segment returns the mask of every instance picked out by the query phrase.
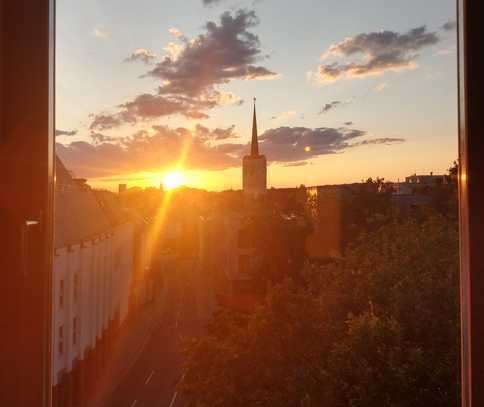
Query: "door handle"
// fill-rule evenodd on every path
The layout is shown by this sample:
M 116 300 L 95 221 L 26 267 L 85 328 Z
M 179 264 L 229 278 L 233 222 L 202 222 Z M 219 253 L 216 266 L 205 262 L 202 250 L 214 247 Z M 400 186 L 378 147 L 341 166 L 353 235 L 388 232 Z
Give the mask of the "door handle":
M 31 244 L 30 244 L 32 232 L 39 226 L 40 222 L 35 220 L 25 220 L 22 226 L 22 238 L 21 236 L 22 242 L 21 252 L 22 260 L 22 272 L 24 276 L 28 274 L 28 270 L 30 249 Z

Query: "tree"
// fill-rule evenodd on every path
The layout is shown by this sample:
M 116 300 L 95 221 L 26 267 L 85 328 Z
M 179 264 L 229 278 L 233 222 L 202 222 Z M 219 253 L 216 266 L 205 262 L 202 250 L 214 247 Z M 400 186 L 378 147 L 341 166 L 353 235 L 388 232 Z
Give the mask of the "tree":
M 242 230 L 244 246 L 255 249 L 256 256 L 261 259 L 259 267 L 255 267 L 252 271 L 252 279 L 260 280 L 263 286 L 266 282 L 277 283 L 288 277 L 297 278 L 306 258 L 305 249 L 305 240 L 310 231 L 310 225 L 304 209 L 295 197 L 291 196 L 279 200 L 266 198 L 252 205 L 251 210 L 247 211 Z M 281 205 L 281 201 L 286 203 Z
M 449 172 L 449 176 L 453 182 L 456 182 L 458 176 L 459 170 L 459 164 L 458 160 L 454 160 L 453 164 L 449 167 L 448 172 Z
M 322 384 L 319 368 L 321 355 L 329 353 L 328 333 L 331 329 L 329 316 L 322 303 L 320 298 L 308 294 L 307 290 L 296 286 L 290 279 L 271 290 L 264 305 L 245 321 L 225 312 L 218 315 L 210 327 L 206 336 L 187 344 L 188 363 L 186 364 L 181 389 L 187 395 L 192 396 L 191 406 L 231 407 L 254 406 L 294 406 L 299 404 L 306 394 L 314 394 Z
M 346 256 L 327 265 L 306 267 L 301 281 L 287 280 L 271 289 L 264 304 L 252 315 L 242 317 L 225 313 L 215 318 L 206 336 L 187 344 L 188 360 L 181 389 L 191 397 L 191 406 L 314 406 L 343 407 L 350 406 L 456 406 L 459 395 L 458 236 L 456 222 L 441 215 L 432 214 L 423 219 L 395 219 L 363 237 L 347 251 Z
M 459 354 L 458 275 L 458 235 L 456 222 L 441 215 L 432 215 L 422 222 L 411 219 L 400 223 L 396 221 L 383 227 L 375 233 L 362 238 L 360 244 L 349 252 L 344 262 L 336 272 L 341 273 L 335 291 L 344 292 L 338 304 L 344 307 L 352 315 L 348 318 L 346 332 L 335 351 L 333 365 L 339 367 L 344 366 L 344 362 L 352 366 L 352 371 L 336 368 L 333 372 L 338 384 L 345 383 L 345 388 L 335 383 L 334 389 L 346 389 L 339 393 L 338 399 L 342 400 L 341 405 L 371 406 L 376 404 L 384 406 L 443 406 L 456 404 L 459 393 L 458 384 Z M 362 383 L 367 386 L 378 386 L 379 390 L 362 398 L 354 397 Z M 378 332 L 393 329 L 396 335 L 387 336 L 389 340 L 379 340 Z M 381 368 L 378 364 L 378 359 L 371 356 L 376 351 L 388 363 Z M 361 329 L 367 329 L 372 335 L 372 340 L 362 341 Z M 367 371 L 358 368 L 361 364 L 369 366 L 375 373 L 368 380 Z M 397 382 L 402 392 L 392 390 Z M 357 363 L 348 362 L 356 353 Z M 388 400 L 382 399 L 384 389 L 389 389 L 385 394 Z M 394 373 L 379 374 L 387 370 Z M 396 342 L 393 346 L 389 346 L 391 340 Z
M 375 182 L 370 178 L 364 183 L 360 184 L 351 194 L 346 194 L 341 197 L 341 202 L 343 221 L 342 225 L 343 231 L 343 243 L 345 248 L 359 237 L 362 233 L 366 233 L 374 231 L 379 228 L 382 224 L 386 223 L 394 209 L 391 200 L 391 191 L 385 186 L 383 178 L 377 177 Z

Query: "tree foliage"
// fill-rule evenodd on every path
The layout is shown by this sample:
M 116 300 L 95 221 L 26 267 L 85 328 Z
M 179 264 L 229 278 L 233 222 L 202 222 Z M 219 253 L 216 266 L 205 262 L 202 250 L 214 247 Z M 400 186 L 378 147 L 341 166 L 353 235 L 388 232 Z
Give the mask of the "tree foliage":
M 458 244 L 456 222 L 443 216 L 434 214 L 422 219 L 395 219 L 361 238 L 356 244 L 348 249 L 345 257 L 326 265 L 306 266 L 299 280 L 288 279 L 270 289 L 266 301 L 252 315 L 244 316 L 223 312 L 215 317 L 204 336 L 187 344 L 187 362 L 181 388 L 190 398 L 192 406 L 326 406 L 330 407 L 359 406 L 425 407 L 458 405 L 459 394 Z

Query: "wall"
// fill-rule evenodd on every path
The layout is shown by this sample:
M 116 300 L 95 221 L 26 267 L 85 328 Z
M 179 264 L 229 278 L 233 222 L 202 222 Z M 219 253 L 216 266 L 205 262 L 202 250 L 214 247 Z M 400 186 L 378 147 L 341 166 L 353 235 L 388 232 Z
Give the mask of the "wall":
M 104 234 L 80 243 L 57 249 L 54 260 L 53 287 L 53 385 L 57 385 L 62 376 L 71 372 L 75 361 L 85 360 L 112 324 L 120 325 L 126 318 L 129 310 L 130 285 L 133 271 L 133 249 L 134 229 L 132 224 L 127 223 L 111 229 Z M 62 327 L 62 334 L 58 328 Z

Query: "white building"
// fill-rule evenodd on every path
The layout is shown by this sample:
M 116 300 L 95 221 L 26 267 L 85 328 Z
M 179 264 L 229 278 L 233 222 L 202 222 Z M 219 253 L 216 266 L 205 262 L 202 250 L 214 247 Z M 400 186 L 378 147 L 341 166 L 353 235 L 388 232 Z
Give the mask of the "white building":
M 55 219 L 55 252 L 53 276 L 53 365 L 54 405 L 61 406 L 82 405 L 81 400 L 98 376 L 109 343 L 116 329 L 127 317 L 130 304 L 130 296 L 134 267 L 134 224 L 130 222 L 113 221 L 109 217 L 93 191 L 81 180 L 73 179 L 58 159 L 56 164 Z
M 409 184 L 432 185 L 440 185 L 448 183 L 448 175 L 434 175 L 432 171 L 429 175 L 419 175 L 415 174 L 405 178 L 405 182 Z

